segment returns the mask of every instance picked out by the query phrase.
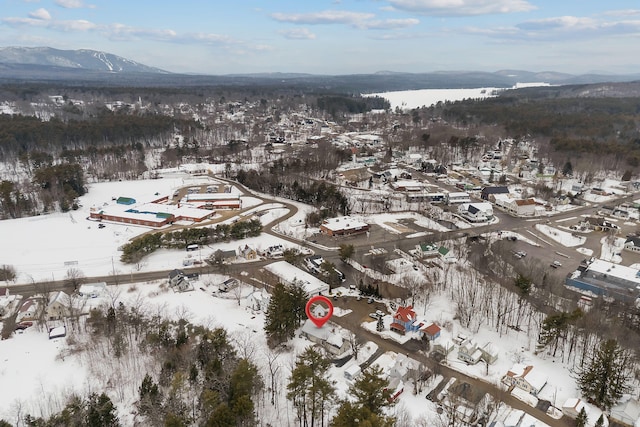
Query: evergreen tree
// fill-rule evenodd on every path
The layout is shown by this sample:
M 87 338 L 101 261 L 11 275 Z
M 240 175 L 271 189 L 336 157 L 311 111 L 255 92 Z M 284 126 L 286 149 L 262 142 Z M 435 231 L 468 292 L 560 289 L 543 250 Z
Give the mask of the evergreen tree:
M 383 317 L 382 316 L 378 316 L 376 327 L 376 330 L 379 332 L 383 331 L 384 329 Z
M 564 165 L 562 170 L 562 174 L 565 176 L 570 176 L 573 174 L 573 170 L 571 162 L 568 160 Z
M 114 427 L 119 426 L 119 421 L 116 413 L 116 409 L 111 400 L 104 392 L 99 395 L 94 393 L 89 396 L 87 404 L 87 425 L 92 426 Z
M 270 345 L 275 345 L 286 341 L 294 336 L 296 330 L 300 325 L 305 316 L 305 308 L 307 297 L 301 286 L 285 286 L 279 282 L 274 288 L 267 310 L 265 318 L 265 330 Z
M 602 342 L 588 362 L 578 373 L 578 383 L 581 393 L 597 406 L 604 410 L 608 410 L 615 405 L 622 395 L 631 391 L 630 382 L 632 376 L 630 368 L 633 364 L 631 354 L 628 350 L 621 348 L 615 339 L 610 339 Z
M 383 414 L 384 410 L 393 404 L 390 400 L 390 394 L 387 389 L 389 385 L 388 381 L 383 377 L 381 368 L 374 368 L 370 367 L 361 374 L 351 386 L 348 394 L 355 398 L 354 402 L 347 400 L 342 401 L 336 415 L 330 424 L 334 427 L 390 427 L 394 426 L 396 420 Z
M 587 414 L 585 408 L 583 407 L 579 413 L 575 420 L 575 426 L 578 427 L 585 427 L 588 420 Z
M 595 427 L 604 427 L 604 414 L 601 414 L 599 418 L 597 420 L 594 426 Z
M 327 372 L 331 362 L 312 347 L 308 347 L 297 359 L 287 386 L 287 398 L 293 402 L 300 425 L 312 427 L 325 425 L 325 417 L 335 397 L 335 386 L 328 378 Z

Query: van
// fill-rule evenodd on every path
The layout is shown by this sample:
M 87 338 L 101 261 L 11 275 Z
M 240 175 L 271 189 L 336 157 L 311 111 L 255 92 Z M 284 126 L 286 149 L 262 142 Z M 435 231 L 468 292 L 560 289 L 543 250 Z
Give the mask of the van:
M 190 244 L 186 246 L 186 251 L 195 251 L 199 249 L 199 245 L 197 244 Z

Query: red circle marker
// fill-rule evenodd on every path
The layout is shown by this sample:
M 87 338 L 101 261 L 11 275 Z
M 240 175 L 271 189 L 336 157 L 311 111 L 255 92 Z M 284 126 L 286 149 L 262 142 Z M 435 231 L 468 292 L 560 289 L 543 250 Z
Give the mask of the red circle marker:
M 333 313 L 334 308 L 330 300 L 326 296 L 318 295 L 311 298 L 306 304 L 305 311 L 309 319 L 320 329 L 331 317 Z M 316 303 L 322 303 L 327 306 L 326 310 L 318 305 L 315 307 L 311 307 Z M 320 315 L 321 309 L 325 314 L 324 316 Z M 317 311 L 316 307 L 320 307 Z

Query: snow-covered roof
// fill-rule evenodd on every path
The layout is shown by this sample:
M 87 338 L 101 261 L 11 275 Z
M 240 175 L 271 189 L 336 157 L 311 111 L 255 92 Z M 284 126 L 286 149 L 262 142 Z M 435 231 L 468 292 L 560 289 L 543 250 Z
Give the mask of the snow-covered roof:
M 341 217 L 331 218 L 324 221 L 322 225 L 328 229 L 333 231 L 337 231 L 345 229 L 353 229 L 367 227 L 368 224 L 349 216 L 345 216 Z
M 182 201 L 187 202 L 209 201 L 222 200 L 237 200 L 240 198 L 240 194 L 235 193 L 198 193 L 194 194 L 186 194 Z
M 329 285 L 308 273 L 292 265 L 285 261 L 279 261 L 266 265 L 264 268 L 277 276 L 285 283 L 290 285 L 294 284 L 302 287 L 309 297 L 311 296 L 329 292 Z
M 516 378 L 524 378 L 531 386 L 537 390 L 540 390 L 547 382 L 548 377 L 540 372 L 540 370 L 535 370 L 533 365 L 514 364 L 510 371 L 506 375 Z
M 605 274 L 610 277 L 626 280 L 640 285 L 640 270 L 634 268 L 608 262 L 600 259 L 597 259 L 589 264 L 587 270 L 602 274 Z
M 317 327 L 311 320 L 307 319 L 304 324 L 302 328 L 302 332 L 308 335 L 313 336 L 337 348 L 341 348 L 343 344 L 344 340 L 341 334 L 341 330 L 334 325 L 327 323 L 321 327 Z

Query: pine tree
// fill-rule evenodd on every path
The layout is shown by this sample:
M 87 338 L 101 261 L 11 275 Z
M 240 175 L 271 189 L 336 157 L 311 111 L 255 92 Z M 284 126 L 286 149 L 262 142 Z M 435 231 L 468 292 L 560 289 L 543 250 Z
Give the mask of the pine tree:
M 376 330 L 379 332 L 384 330 L 383 316 L 378 316 L 378 318 L 376 326 Z
M 279 282 L 274 288 L 267 310 L 265 318 L 265 330 L 270 344 L 272 345 L 281 343 L 293 337 L 297 328 L 305 317 L 305 308 L 307 297 L 301 286 L 293 286 L 287 287 Z
M 325 426 L 325 417 L 335 397 L 335 386 L 327 377 L 327 372 L 331 362 L 312 347 L 308 347 L 297 359 L 289 380 L 287 397 L 294 405 L 300 425 L 312 427 L 316 425 Z
M 347 400 L 342 401 L 336 415 L 331 423 L 332 427 L 390 427 L 394 426 L 396 420 L 383 414 L 384 410 L 393 404 L 390 400 L 390 394 L 387 388 L 389 384 L 386 379 L 382 377 L 382 370 L 379 368 L 372 368 L 370 367 L 358 378 L 350 388 L 348 394 L 356 399 L 354 402 Z
M 604 414 L 601 414 L 599 418 L 597 420 L 594 426 L 595 427 L 604 427 Z
M 632 376 L 630 369 L 632 365 L 631 353 L 627 350 L 620 347 L 615 339 L 611 339 L 602 342 L 589 361 L 578 373 L 578 383 L 581 393 L 597 406 L 604 410 L 608 410 L 626 393 L 632 391 L 629 383 Z
M 585 408 L 583 407 L 576 418 L 575 422 L 575 426 L 578 427 L 585 427 L 588 420 L 587 414 Z

